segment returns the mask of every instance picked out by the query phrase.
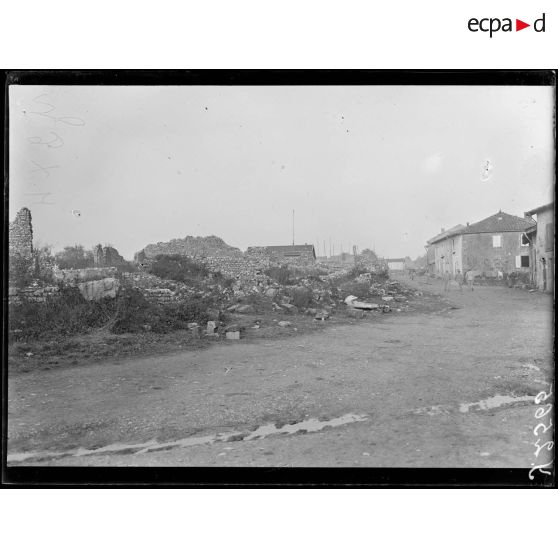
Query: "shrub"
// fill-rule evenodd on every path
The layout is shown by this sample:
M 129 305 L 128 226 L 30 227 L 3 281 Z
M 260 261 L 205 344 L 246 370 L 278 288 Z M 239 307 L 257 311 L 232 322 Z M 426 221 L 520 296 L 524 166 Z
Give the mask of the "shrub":
M 20 339 L 46 337 L 54 334 L 69 335 L 83 332 L 95 327 L 100 327 L 107 324 L 114 317 L 116 302 L 112 299 L 106 299 L 99 301 L 86 301 L 76 287 L 60 287 L 59 296 L 49 298 L 44 302 L 24 302 L 20 304 L 10 306 L 9 324 L 12 330 L 16 329 L 22 331 L 16 337 Z
M 193 260 L 186 256 L 176 254 L 172 255 L 157 255 L 149 272 L 163 279 L 168 279 L 185 283 L 196 283 L 206 278 L 209 272 L 206 266 Z
M 291 284 L 293 280 L 293 276 L 292 272 L 289 268 L 285 266 L 279 267 L 271 267 L 265 270 L 265 274 L 271 278 L 276 282 L 282 285 L 287 285 Z
M 82 245 L 67 246 L 60 252 L 59 252 L 54 256 L 56 263 L 60 269 L 82 269 L 92 267 L 94 266 L 94 259 L 93 252 L 89 250 L 85 250 Z
M 30 285 L 33 279 L 33 267 L 32 260 L 18 255 L 10 255 L 9 260 L 9 278 L 10 282 L 14 283 L 16 287 L 23 288 Z
M 151 325 L 157 321 L 158 315 L 157 308 L 153 305 L 149 303 L 141 292 L 134 288 L 125 288 L 120 291 L 117 298 L 115 318 L 110 328 L 112 333 L 138 332 L 143 330 L 145 325 Z
M 306 288 L 301 287 L 293 289 L 289 293 L 292 299 L 292 304 L 296 306 L 299 309 L 306 308 L 312 304 L 313 300 L 312 292 Z
M 195 322 L 202 324 L 208 320 L 208 301 L 200 299 L 194 299 L 175 305 L 161 306 L 149 302 L 140 290 L 129 288 L 122 291 L 119 295 L 116 308 L 116 315 L 110 329 L 114 333 L 133 333 L 143 331 L 147 328 L 156 333 L 165 333 L 180 329 L 186 329 L 188 323 Z

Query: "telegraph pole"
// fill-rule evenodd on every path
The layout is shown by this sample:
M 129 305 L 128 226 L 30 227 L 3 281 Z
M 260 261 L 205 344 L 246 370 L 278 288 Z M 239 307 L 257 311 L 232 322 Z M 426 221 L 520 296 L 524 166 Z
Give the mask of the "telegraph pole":
M 295 243 L 295 232 L 294 225 L 295 211 L 293 208 L 292 213 L 292 244 L 294 247 Z

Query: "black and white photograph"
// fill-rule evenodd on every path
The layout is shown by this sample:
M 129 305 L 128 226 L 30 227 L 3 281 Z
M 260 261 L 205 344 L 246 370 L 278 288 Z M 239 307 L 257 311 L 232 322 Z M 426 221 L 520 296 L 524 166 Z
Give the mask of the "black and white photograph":
M 5 295 L 7 367 L 7 469 L 137 470 L 175 468 L 229 471 L 352 470 L 361 476 L 379 470 L 484 470 L 521 469 L 525 484 L 550 482 L 554 468 L 554 299 L 555 73 L 508 83 L 457 84 L 442 73 L 429 83 L 367 74 L 314 78 L 310 70 L 303 79 L 256 72 L 253 83 L 218 76 L 211 84 L 194 76 L 189 83 L 90 82 L 49 79 L 8 80 L 7 276 Z

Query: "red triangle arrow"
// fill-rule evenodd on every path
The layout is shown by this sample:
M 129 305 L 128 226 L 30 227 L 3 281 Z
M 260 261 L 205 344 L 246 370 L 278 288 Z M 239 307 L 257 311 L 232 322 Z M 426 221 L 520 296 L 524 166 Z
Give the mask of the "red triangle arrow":
M 516 19 L 516 31 L 519 31 L 526 28 L 530 26 L 531 25 L 522 21 L 523 20 Z

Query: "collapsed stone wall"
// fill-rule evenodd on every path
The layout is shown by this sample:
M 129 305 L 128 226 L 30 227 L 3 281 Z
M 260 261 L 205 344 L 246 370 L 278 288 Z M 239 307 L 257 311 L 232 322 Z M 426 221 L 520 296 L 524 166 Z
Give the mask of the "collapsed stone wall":
M 186 256 L 206 266 L 210 272 L 219 273 L 229 278 L 245 280 L 253 279 L 265 269 L 272 265 L 268 253 L 246 254 L 239 249 L 226 244 L 223 240 L 216 236 L 200 237 L 189 236 L 182 239 L 175 239 L 164 243 L 150 244 L 135 254 L 134 261 L 146 270 L 157 255 L 173 255 L 177 254 Z
M 117 273 L 117 267 L 98 267 L 96 268 L 72 269 L 55 269 L 53 272 L 53 277 L 56 282 L 73 285 L 79 283 L 88 281 L 99 280 L 111 277 L 115 277 Z
M 158 255 L 172 255 L 177 254 L 187 256 L 193 258 L 201 258 L 211 256 L 215 257 L 226 256 L 242 256 L 242 251 L 225 243 L 222 239 L 216 236 L 198 237 L 188 236 L 182 239 L 173 239 L 168 242 L 160 242 L 156 244 L 149 244 L 142 250 L 135 255 L 135 261 L 142 263 L 140 260 L 151 259 Z
M 256 246 L 254 247 L 249 247 L 245 253 L 247 257 L 255 259 L 267 260 L 269 264 L 275 266 L 288 265 L 304 267 L 311 265 L 315 265 L 316 261 L 312 252 L 308 251 L 302 251 L 296 250 L 296 255 L 293 253 L 289 255 L 280 250 L 274 249 L 274 247 Z
M 9 304 L 20 304 L 24 302 L 38 302 L 42 303 L 60 295 L 58 286 L 39 287 L 33 286 L 22 288 L 10 287 L 8 291 L 8 300 Z
M 115 248 L 108 246 L 103 247 L 100 243 L 95 248 L 93 252 L 94 258 L 94 263 L 95 267 L 111 267 L 121 265 L 125 263 L 125 260 L 123 256 L 121 256 Z
M 33 234 L 31 213 L 29 209 L 24 207 L 16 215 L 14 221 L 9 224 L 9 256 L 18 256 L 22 258 L 31 258 L 33 253 Z

